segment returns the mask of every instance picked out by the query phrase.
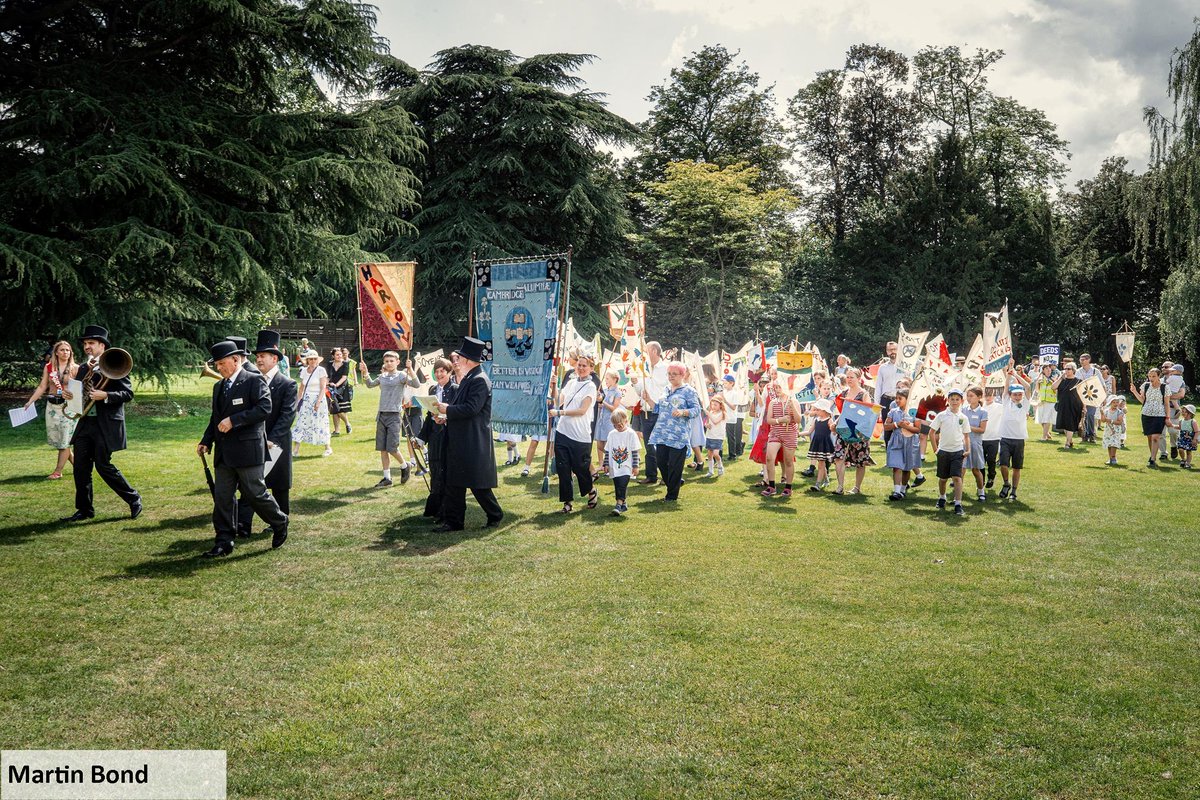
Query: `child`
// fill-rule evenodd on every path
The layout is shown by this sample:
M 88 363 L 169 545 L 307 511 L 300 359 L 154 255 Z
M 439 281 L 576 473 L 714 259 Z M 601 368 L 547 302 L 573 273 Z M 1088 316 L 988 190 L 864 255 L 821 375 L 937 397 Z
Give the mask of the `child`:
M 409 364 L 409 373 L 398 371 L 399 354 L 389 350 L 383 357 L 383 372 L 375 379 L 371 380 L 365 360 L 358 364 L 366 386 L 371 388 L 382 387 L 377 417 L 376 436 L 376 449 L 380 455 L 383 476 L 374 488 L 383 488 L 393 486 L 389 456 L 394 457 L 401 466 L 401 484 L 406 483 L 410 476 L 410 467 L 406 459 L 398 453 L 401 431 L 401 418 L 405 386 L 416 387 L 419 383 Z
M 996 393 L 992 390 L 988 390 L 985 396 L 984 408 L 988 414 L 981 440 L 986 469 L 985 489 L 991 489 L 994 485 L 1000 444 L 1003 409 L 1003 405 L 996 401 Z
M 616 504 L 612 514 L 621 515 L 627 511 L 626 492 L 630 478 L 638 476 L 639 466 L 640 441 L 637 434 L 628 426 L 629 418 L 628 412 L 623 408 L 618 408 L 608 415 L 613 429 L 607 438 L 605 451 L 608 464 L 608 473 L 613 482 Z
M 707 451 L 707 477 L 714 477 L 714 465 L 718 476 L 724 476 L 724 468 L 721 457 L 722 441 L 726 431 L 726 413 L 723 398 L 719 395 L 714 395 L 709 402 L 705 433 L 705 447 Z
M 829 484 L 828 465 L 833 460 L 835 450 L 833 438 L 834 422 L 832 416 L 833 403 L 827 398 L 822 398 L 812 405 L 810 411 L 813 421 L 808 431 L 810 441 L 808 457 L 816 466 L 815 476 L 816 481 L 809 491 L 820 492 Z
M 911 473 L 919 464 L 919 438 L 920 426 L 915 419 L 915 408 L 910 415 L 908 407 L 909 390 L 905 388 L 896 389 L 895 399 L 888 411 L 884 424 L 884 432 L 890 432 L 886 446 L 886 465 L 892 469 L 893 477 L 893 491 L 887 500 L 894 501 L 905 499 Z
M 1178 433 L 1177 448 L 1182 459 L 1180 467 L 1191 470 L 1193 453 L 1196 449 L 1196 439 L 1197 425 L 1195 421 L 1196 410 L 1194 405 L 1188 404 L 1181 407 L 1181 418 L 1178 424 Z
M 1030 381 L 1023 375 L 1009 368 L 1007 375 L 1009 383 L 1006 389 L 1000 428 L 1001 437 L 998 462 L 1004 484 L 998 494 L 1001 499 L 1008 498 L 1009 502 L 1016 502 L 1022 472 L 1025 444 L 1028 434 L 1026 424 Z
M 962 412 L 968 421 L 970 429 L 970 444 L 964 468 L 971 470 L 975 478 L 977 489 L 977 499 L 981 502 L 987 501 L 984 485 L 984 475 L 985 459 L 982 435 L 986 429 L 989 413 L 982 403 L 983 390 L 978 387 L 970 387 L 966 393 L 968 406 Z
M 1108 465 L 1113 466 L 1117 465 L 1117 451 L 1122 445 L 1126 427 L 1126 417 L 1125 398 L 1121 395 L 1110 395 L 1106 400 L 1101 416 L 1103 424 L 1103 443 L 1108 451 Z
M 930 434 L 936 442 L 937 475 L 939 483 L 939 497 L 936 506 L 940 511 L 946 507 L 946 486 L 948 480 L 953 482 L 954 492 L 954 513 L 958 516 L 965 516 L 962 504 L 964 451 L 970 444 L 970 433 L 968 419 L 961 411 L 964 393 L 955 387 L 946 394 L 947 409 L 939 413 L 930 424 Z
M 518 446 L 521 440 L 521 434 L 499 434 L 497 439 L 506 444 L 506 458 L 502 466 L 512 466 L 520 463 L 520 458 L 518 450 Z
M 608 436 L 613 429 L 611 418 L 612 413 L 621 407 L 622 391 L 618 388 L 619 378 L 618 372 L 609 370 L 604 377 L 605 385 L 600 394 L 599 400 L 600 406 L 594 433 L 594 438 L 596 447 L 597 463 L 601 466 L 593 475 L 593 479 L 608 474 L 608 463 L 605 444 Z

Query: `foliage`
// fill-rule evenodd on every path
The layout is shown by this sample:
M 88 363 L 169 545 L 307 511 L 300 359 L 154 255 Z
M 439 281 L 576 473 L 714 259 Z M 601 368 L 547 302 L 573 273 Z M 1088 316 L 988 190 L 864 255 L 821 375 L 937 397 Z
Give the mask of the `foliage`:
M 738 163 L 724 168 L 715 164 L 684 161 L 667 165 L 665 180 L 651 184 L 645 203 L 651 223 L 643 251 L 645 260 L 655 265 L 646 280 L 655 298 L 663 298 L 653 306 L 654 333 L 667 341 L 694 348 L 698 346 L 697 318 L 701 313 L 712 336 L 711 349 L 721 350 L 723 331 L 731 333 L 739 346 L 745 338 L 748 320 L 744 319 L 744 299 L 763 295 L 780 282 L 781 266 L 792 239 L 786 217 L 795 207 L 794 197 L 785 189 L 754 190 L 759 176 L 757 168 Z
M 352 101 L 369 91 L 368 71 L 382 50 L 370 7 L 344 0 L 228 0 L 41 3 L 13 0 L 0 5 L 0 65 L 0 187 L 0 256 L 5 270 L 0 312 L 8 322 L 2 340 L 13 343 L 75 336 L 85 323 L 105 323 L 142 369 L 154 370 L 195 353 L 197 345 L 239 323 L 256 322 L 281 313 L 317 314 L 351 286 L 353 264 L 407 224 L 398 216 L 416 202 L 416 182 L 408 165 L 419 159 L 421 145 L 405 112 L 372 101 L 341 107 L 321 94 L 320 77 Z
M 588 55 L 557 53 L 521 58 L 506 50 L 470 45 L 441 51 L 427 71 L 419 72 L 395 60 L 379 68 L 380 83 L 387 93 L 385 108 L 407 111 L 415 121 L 428 150 L 419 172 L 423 186 L 421 210 L 410 217 L 411 227 L 388 247 L 394 257 L 417 260 L 417 323 L 421 340 L 438 341 L 465 332 L 471 258 L 522 256 L 564 251 L 573 245 L 572 310 L 578 329 L 590 331 L 608 327 L 601 307 L 631 282 L 631 266 L 622 253 L 628 225 L 623 194 L 612 159 L 598 147 L 631 143 L 637 135 L 634 126 L 607 110 L 601 96 L 588 90 L 574 73 L 593 59 Z

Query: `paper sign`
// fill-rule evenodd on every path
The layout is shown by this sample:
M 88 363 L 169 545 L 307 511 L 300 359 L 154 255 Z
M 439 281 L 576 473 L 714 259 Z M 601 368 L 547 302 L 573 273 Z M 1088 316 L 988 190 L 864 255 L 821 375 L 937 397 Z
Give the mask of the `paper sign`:
M 9 410 L 10 419 L 11 423 L 14 428 L 24 424 L 36 418 L 38 414 L 36 409 L 36 405 L 32 405 L 27 408 L 21 407 Z
M 65 402 L 65 411 L 71 416 L 80 416 L 82 413 L 84 398 L 83 385 L 81 381 L 74 379 L 70 379 L 67 383 L 66 389 L 73 397 Z

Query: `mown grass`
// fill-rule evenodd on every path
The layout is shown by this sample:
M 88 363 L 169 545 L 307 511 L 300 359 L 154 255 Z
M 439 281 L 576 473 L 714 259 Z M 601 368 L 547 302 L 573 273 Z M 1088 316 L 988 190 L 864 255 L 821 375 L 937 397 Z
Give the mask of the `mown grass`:
M 484 530 L 476 507 L 463 534 L 435 535 L 421 519 L 422 482 L 377 492 L 371 391 L 356 397 L 355 432 L 326 460 L 311 447 L 297 464 L 292 537 L 280 552 L 261 536 L 216 563 L 195 558 L 211 544 L 210 503 L 194 445 L 205 423 L 205 383 L 182 381 L 171 398 L 146 392 L 130 425 L 131 448 L 116 461 L 145 496 L 146 512 L 138 521 L 99 483 L 96 522 L 65 528 L 54 521 L 72 510 L 71 483 L 43 481 L 53 462 L 39 422 L 0 434 L 0 742 L 7 747 L 228 749 L 231 798 L 472 797 L 1192 798 L 1200 795 L 1198 548 L 1193 504 L 1198 477 L 1173 468 L 1150 473 L 1136 437 L 1114 470 L 1097 445 L 1067 452 L 1031 441 L 1020 504 L 969 504 L 965 521 L 934 510 L 931 483 L 900 509 L 885 502 L 891 479 L 881 467 L 870 471 L 864 497 L 808 496 L 765 502 L 751 488 L 753 466 L 742 461 L 721 480 L 689 479 L 678 510 L 660 510 L 648 488 L 633 489 L 628 517 L 608 518 L 612 489 L 603 483 L 604 510 L 563 518 L 536 479 L 503 470 L 499 495 L 509 515 L 500 530 Z

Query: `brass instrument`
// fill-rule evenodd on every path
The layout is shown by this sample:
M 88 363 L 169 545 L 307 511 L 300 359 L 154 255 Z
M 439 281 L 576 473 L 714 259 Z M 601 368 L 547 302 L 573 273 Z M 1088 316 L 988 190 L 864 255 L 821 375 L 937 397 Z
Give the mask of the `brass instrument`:
M 95 390 L 104 390 L 110 380 L 119 380 L 128 376 L 132 369 L 133 364 L 131 355 L 125 350 L 120 348 L 108 348 L 98 357 L 94 365 L 89 359 L 89 366 L 93 366 L 102 374 L 98 383 L 92 385 L 92 377 L 94 373 L 89 371 L 87 380 L 83 383 L 85 393 Z M 71 415 L 67 411 L 67 416 L 73 420 L 87 415 L 95 403 L 95 400 L 89 400 L 78 416 Z
M 211 361 L 203 364 L 200 373 L 201 377 L 207 377 L 216 380 L 223 380 L 224 376 L 211 367 Z

